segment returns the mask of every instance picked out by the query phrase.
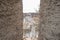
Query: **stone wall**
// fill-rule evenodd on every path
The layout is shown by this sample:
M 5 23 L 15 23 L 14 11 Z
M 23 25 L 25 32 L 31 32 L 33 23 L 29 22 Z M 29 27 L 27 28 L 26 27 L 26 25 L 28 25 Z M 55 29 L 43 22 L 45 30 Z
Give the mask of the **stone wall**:
M 0 0 L 0 40 L 22 40 L 22 32 L 23 32 L 22 30 L 23 26 L 22 28 L 23 23 L 22 25 L 23 21 L 23 19 L 22 15 L 23 17 L 22 12 L 22 0 Z
M 41 0 L 40 11 L 40 29 L 39 40 L 60 40 L 60 0 Z

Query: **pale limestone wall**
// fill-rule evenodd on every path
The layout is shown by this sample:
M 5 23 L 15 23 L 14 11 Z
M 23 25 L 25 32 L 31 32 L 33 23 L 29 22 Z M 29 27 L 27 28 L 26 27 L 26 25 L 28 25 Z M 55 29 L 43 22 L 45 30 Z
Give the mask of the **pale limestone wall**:
M 40 29 L 39 40 L 60 40 L 60 0 L 41 0 L 40 11 Z
M 22 27 L 23 23 L 22 25 L 23 18 L 22 15 L 23 17 L 22 13 L 23 15 L 22 10 L 22 0 L 0 0 L 0 40 L 22 40 L 22 34 L 23 30 L 22 32 L 23 25 Z

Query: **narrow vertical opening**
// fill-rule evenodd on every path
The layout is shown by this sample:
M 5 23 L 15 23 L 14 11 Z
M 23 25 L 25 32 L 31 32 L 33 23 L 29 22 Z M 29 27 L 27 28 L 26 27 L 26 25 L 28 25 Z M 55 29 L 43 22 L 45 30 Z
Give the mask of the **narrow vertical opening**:
M 39 12 L 40 0 L 23 0 L 23 40 L 37 40 L 39 32 L 38 31 L 39 18 Z

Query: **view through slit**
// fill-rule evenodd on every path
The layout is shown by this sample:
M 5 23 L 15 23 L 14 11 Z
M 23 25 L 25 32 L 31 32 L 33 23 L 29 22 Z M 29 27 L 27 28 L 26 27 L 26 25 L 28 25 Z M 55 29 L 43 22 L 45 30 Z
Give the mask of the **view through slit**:
M 24 13 L 24 17 L 23 28 L 23 39 L 26 40 L 37 40 L 38 36 L 38 31 L 39 19 L 39 14 L 37 13 L 38 14 L 32 13 L 33 14 Z
M 33 0 L 23 0 L 23 40 L 37 40 L 39 32 L 38 33 L 39 20 L 39 11 L 38 13 L 39 10 L 40 0 L 35 0 L 37 1 Z M 34 8 L 35 8 L 35 9 L 34 10 Z M 36 10 L 37 10 L 37 11 L 36 12 Z

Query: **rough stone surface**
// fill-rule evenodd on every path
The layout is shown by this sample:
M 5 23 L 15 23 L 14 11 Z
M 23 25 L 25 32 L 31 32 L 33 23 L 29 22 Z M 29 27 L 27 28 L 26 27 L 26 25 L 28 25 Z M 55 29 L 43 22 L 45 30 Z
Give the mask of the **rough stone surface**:
M 39 40 L 60 40 L 60 0 L 41 0 L 40 11 L 40 32 L 39 37 L 40 35 Z
M 22 22 L 23 20 L 22 15 L 23 17 L 22 12 L 22 0 L 0 0 L 0 40 L 22 40 L 22 31 L 23 33 L 22 28 L 23 28 L 22 25 L 23 25 Z

